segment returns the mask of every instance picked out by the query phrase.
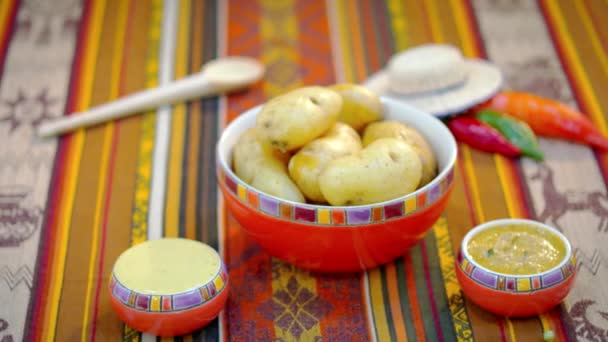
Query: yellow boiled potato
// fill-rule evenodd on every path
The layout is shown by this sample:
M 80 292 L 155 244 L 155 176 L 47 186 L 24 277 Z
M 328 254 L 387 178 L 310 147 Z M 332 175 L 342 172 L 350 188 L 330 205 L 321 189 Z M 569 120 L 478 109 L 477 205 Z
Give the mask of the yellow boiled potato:
M 437 163 L 435 155 L 431 147 L 424 137 L 415 129 L 403 123 L 396 121 L 381 121 L 372 123 L 365 128 L 362 139 L 363 146 L 367 146 L 377 139 L 389 137 L 400 139 L 412 146 L 420 158 L 422 163 L 423 172 L 419 187 L 423 186 L 433 180 L 437 174 Z
M 342 97 L 343 101 L 343 105 L 337 120 L 348 124 L 356 130 L 361 131 L 368 124 L 382 119 L 384 108 L 378 96 L 367 88 L 356 84 L 346 83 L 333 85 L 329 88 L 339 93 Z
M 422 173 L 422 167 L 420 159 L 412 147 L 404 142 L 394 138 L 383 138 L 375 141 L 366 147 L 358 154 L 339 158 L 329 162 L 319 177 L 320 188 L 323 195 L 331 205 L 340 206 L 359 205 L 375 203 L 393 199 L 408 194 L 416 189 L 420 181 Z
M 326 201 L 319 188 L 318 176 L 325 167 L 328 162 L 337 158 L 359 152 L 361 149 L 361 141 L 359 135 L 353 128 L 346 124 L 337 122 L 326 134 L 308 143 L 291 158 L 288 165 L 289 174 L 299 188 L 307 198 L 314 202 L 321 203 Z
M 235 174 L 246 183 L 255 188 L 266 193 L 280 198 L 297 202 L 304 203 L 305 199 L 298 188 L 289 177 L 287 170 L 288 154 L 282 153 L 259 141 L 257 137 L 257 132 L 255 128 L 250 128 L 240 136 L 233 150 L 233 166 Z
M 326 132 L 336 121 L 342 105 L 342 98 L 337 92 L 323 87 L 313 86 L 300 88 L 274 98 L 265 104 L 255 120 L 259 139 L 282 151 L 292 151 L 301 147 Z

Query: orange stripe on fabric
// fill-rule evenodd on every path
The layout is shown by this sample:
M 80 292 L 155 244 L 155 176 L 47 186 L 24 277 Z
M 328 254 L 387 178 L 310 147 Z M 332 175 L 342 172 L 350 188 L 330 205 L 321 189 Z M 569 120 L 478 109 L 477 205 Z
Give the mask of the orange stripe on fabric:
M 471 152 L 469 147 L 464 145 L 460 145 L 464 163 L 464 168 L 467 175 L 468 183 L 472 197 L 472 201 L 474 205 L 475 211 L 476 221 L 480 223 L 485 222 L 485 219 L 480 197 L 479 188 L 477 183 L 477 179 L 471 156 Z
M 571 35 L 564 20 L 559 4 L 555 1 L 541 1 L 548 15 L 549 20 L 556 32 L 555 38 L 562 47 L 568 65 L 575 77 L 575 85 L 580 91 L 583 101 L 588 109 L 588 113 L 596 124 L 599 124 L 601 131 L 605 134 L 608 132 L 605 120 L 599 104 L 595 96 L 587 75 L 583 67 L 581 59 L 577 51 Z
M 416 331 L 417 341 L 425 341 L 426 339 L 424 329 L 424 325 L 422 321 L 422 316 L 420 310 L 416 288 L 416 282 L 414 273 L 413 268 L 413 263 L 410 256 L 409 251 L 403 258 L 406 277 L 406 281 L 408 293 L 410 304 L 410 310 Z
M 408 23 L 407 18 L 404 9 L 403 2 L 399 0 L 388 0 L 387 5 L 388 10 L 391 21 L 391 29 L 393 36 L 393 45 L 394 53 L 405 49 L 409 47 L 411 43 L 408 38 L 408 29 L 407 31 Z
M 576 77 L 576 79 L 571 79 L 571 84 L 573 81 L 587 83 L 591 92 L 590 97 L 595 101 L 598 112 L 597 118 L 592 115 L 592 119 L 596 124 L 605 136 L 608 132 L 606 114 L 608 110 L 608 102 L 605 97 L 608 81 L 608 60 L 606 56 L 606 46 L 605 41 L 603 48 L 600 40 L 600 36 L 603 32 L 599 31 L 599 26 L 593 26 L 591 14 L 588 10 L 583 1 L 577 1 L 573 2 L 563 2 L 559 4 L 560 11 L 566 25 L 565 29 L 567 30 L 573 44 L 575 53 L 578 58 L 578 63 L 581 63 L 580 67 L 584 74 L 584 78 Z M 595 154 L 602 172 L 605 181 L 608 179 L 608 153 L 599 152 Z M 580 107 L 588 112 L 589 105 L 586 103 Z M 605 10 L 601 13 L 608 13 Z
M 361 19 L 358 6 L 356 1 L 348 1 L 347 10 L 347 17 L 350 23 L 349 30 L 350 28 L 350 37 L 352 44 L 353 51 L 352 49 L 353 62 L 355 72 L 354 73 L 354 78 L 351 82 L 357 82 L 363 80 L 367 75 L 364 57 L 365 53 L 363 49 L 361 38 L 362 36 L 359 23 Z
M 182 103 L 174 104 L 172 115 L 170 149 L 168 165 L 167 187 L 167 191 L 165 203 L 165 218 L 164 231 L 166 237 L 178 237 L 180 224 L 179 220 L 181 201 L 182 170 L 184 153 L 184 143 L 186 128 L 186 104 Z M 190 32 L 190 15 L 191 5 L 190 0 L 182 0 L 179 4 L 179 21 L 178 28 L 175 61 L 175 79 L 183 78 L 188 73 L 188 52 L 190 44 L 189 40 Z
M 201 116 L 201 108 L 200 101 L 192 101 L 190 105 L 190 111 L 188 127 L 189 142 L 187 160 L 187 188 L 182 191 L 186 191 L 185 229 L 187 238 L 196 239 L 197 194 L 198 186 L 198 166 Z M 203 19 L 204 3 L 200 1 L 194 1 L 192 11 L 192 23 L 190 57 L 190 70 L 197 70 L 202 65 L 202 43 L 204 26 Z
M 608 45 L 608 22 L 602 19 L 605 17 L 603 14 L 608 12 L 608 1 L 586 0 L 584 2 L 587 9 L 591 16 L 593 24 L 601 42 L 602 42 L 604 47 L 608 48 L 607 43 Z
M 364 14 L 359 16 L 362 23 L 362 34 L 361 38 L 365 45 L 365 48 L 375 52 L 364 54 L 369 58 L 368 65 L 369 70 L 365 70 L 364 77 L 370 70 L 374 71 L 383 68 L 379 61 L 377 51 L 380 47 L 376 38 L 374 30 L 376 29 L 373 21 L 372 8 L 372 2 L 365 0 L 358 0 L 359 6 L 358 4 L 359 11 Z
M 7 49 L 8 45 L 8 37 L 12 24 L 11 16 L 15 15 L 15 7 L 17 4 L 17 0 L 6 0 L 1 2 L 0 3 L 0 52 L 5 53 Z
M 386 265 L 386 280 L 388 293 L 389 297 L 389 301 L 390 309 L 392 317 L 393 325 L 397 341 L 407 341 L 406 329 L 405 327 L 403 314 L 401 310 L 400 300 L 400 296 L 399 291 L 397 285 L 397 274 L 395 264 L 394 262 Z
M 597 80 L 597 75 L 591 71 L 585 71 L 585 67 L 590 68 L 593 61 L 597 56 L 591 55 L 584 65 L 582 61 L 584 56 L 579 50 L 582 48 L 587 51 L 588 47 L 581 47 L 587 43 L 587 39 L 575 39 L 574 35 L 568 28 L 564 16 L 572 16 L 572 12 L 577 12 L 571 9 L 569 11 L 561 10 L 557 4 L 544 1 L 539 3 L 545 17 L 546 22 L 561 60 L 564 69 L 568 77 L 569 82 L 581 111 L 589 115 L 592 121 L 600 124 L 600 130 L 604 130 L 606 119 L 603 113 L 602 105 L 606 106 L 601 90 L 596 93 L 594 91 L 594 80 L 599 83 L 595 83 L 595 87 L 602 89 L 605 82 Z M 608 154 L 604 153 L 596 153 L 604 179 L 608 179 Z M 570 18 L 570 24 L 575 31 L 580 19 L 574 19 Z M 562 7 L 569 3 L 561 3 Z M 577 47 L 577 44 L 583 44 Z M 602 104 L 599 102 L 602 98 Z
M 421 3 L 425 6 L 426 11 L 428 14 L 428 18 L 431 35 L 433 41 L 437 43 L 441 43 L 445 42 L 445 38 L 444 38 L 442 30 L 442 26 L 438 10 L 436 4 L 434 0 L 424 1 Z
M 378 341 L 386 341 L 390 340 L 390 334 L 385 309 L 386 303 L 384 303 L 383 295 L 382 282 L 380 268 L 375 268 L 367 272 L 368 276 L 371 304 L 373 316 L 373 320 Z
M 41 336 L 45 336 L 44 333 L 46 328 L 46 316 L 48 313 L 48 298 L 51 291 L 50 285 L 53 278 L 49 276 L 46 280 L 42 276 L 37 280 L 40 284 L 40 288 L 37 294 L 39 302 L 34 315 L 32 325 L 33 340 L 38 341 L 42 340 Z M 56 254 L 56 241 L 59 241 L 61 232 L 55 229 L 55 233 L 47 235 L 47 243 L 49 244 L 46 255 L 47 259 L 46 264 L 43 264 L 49 275 L 54 275 L 54 266 L 53 261 Z M 67 168 L 65 162 L 70 160 L 71 155 L 69 145 L 72 138 L 68 136 L 65 141 L 65 147 L 59 148 L 57 156 L 58 164 L 61 163 L 56 169 L 57 173 L 65 174 Z M 56 187 L 51 198 L 56 199 L 56 208 L 60 208 L 62 203 L 60 199 L 64 198 L 64 190 L 67 190 L 65 184 L 67 180 L 62 177 L 57 177 L 59 178 L 54 185 Z M 60 217 L 60 210 L 56 209 L 54 212 L 49 214 L 47 223 L 47 227 L 57 227 Z
M 477 57 L 480 55 L 480 51 L 479 46 L 477 46 L 474 38 L 475 34 L 473 28 L 468 24 L 471 19 L 467 17 L 469 16 L 462 0 L 450 0 L 450 4 L 453 11 L 455 21 L 458 33 L 461 40 L 461 47 L 464 55 L 470 57 Z
M 3 23 L 4 25 L 0 27 L 0 38 L 4 37 L 8 29 L 8 20 L 10 12 L 9 10 L 14 3 L 14 1 L 12 0 L 7 0 L 9 1 L 4 1 L 0 2 L 0 23 Z
M 508 159 L 502 155 L 495 154 L 494 159 L 497 166 L 497 170 L 502 189 L 503 189 L 505 200 L 510 217 L 515 218 L 523 218 L 527 217 L 525 208 L 522 206 L 525 199 L 520 196 L 519 197 L 516 189 L 520 187 L 520 185 L 516 183 L 511 166 Z
M 345 14 L 348 10 L 346 6 L 349 3 L 344 0 L 337 0 L 332 4 L 336 7 L 334 10 L 334 14 L 338 19 L 339 24 L 337 29 L 339 32 L 341 52 L 342 59 L 338 63 L 343 66 L 339 69 L 343 70 L 344 79 L 340 81 L 351 82 L 355 82 L 357 77 L 353 63 L 350 57 L 352 55 L 351 51 L 355 48 L 351 44 L 350 35 L 348 31 L 349 25 L 348 16 Z
M 83 327 L 81 333 L 82 340 L 86 340 L 90 328 L 89 319 L 92 290 L 95 281 L 102 281 L 95 277 L 97 255 L 100 242 L 99 238 L 102 219 L 102 214 L 104 211 L 104 200 L 106 192 L 106 186 L 108 178 L 108 165 L 114 133 L 114 122 L 107 123 L 104 132 L 104 136 L 101 159 L 101 170 L 99 176 L 97 192 L 95 214 L 92 237 L 86 295 L 84 304 Z M 129 3 L 122 0 L 119 4 L 118 11 L 113 14 L 118 16 L 115 41 L 113 49 L 110 88 L 110 100 L 118 97 L 121 73 L 121 69 L 122 57 L 124 49 L 124 32 L 126 28 L 129 8 Z
M 587 34 L 586 36 L 590 41 L 596 56 L 599 60 L 602 68 L 603 73 L 608 77 L 608 60 L 606 57 L 607 50 L 605 46 L 603 46 L 598 37 L 599 32 L 594 29 L 590 14 L 585 5 L 583 1 L 573 1 L 574 6 L 578 15 L 580 22 L 583 26 Z M 605 134 L 605 126 L 603 131 Z
M 431 28 L 427 7 L 427 1 L 404 1 L 404 10 L 407 15 L 408 13 L 408 20 L 410 24 L 408 26 L 409 41 L 412 46 L 429 43 L 432 39 Z
M 95 283 L 100 280 L 95 277 L 98 252 L 100 242 L 99 239 L 102 217 L 104 210 L 104 199 L 106 196 L 106 186 L 108 178 L 108 168 L 111 146 L 114 134 L 114 123 L 110 122 L 105 126 L 104 131 L 101 160 L 100 166 L 101 168 L 97 185 L 95 204 L 94 224 L 92 228 L 92 237 L 89 261 L 85 300 L 82 321 L 81 337 L 83 341 L 87 339 L 91 326 L 89 320 L 92 291 Z
M 69 166 L 64 176 L 66 180 L 66 190 L 63 204 L 61 208 L 56 209 L 60 211 L 57 230 L 59 234 L 52 259 L 54 272 L 49 284 L 50 291 L 48 308 L 45 312 L 45 322 L 43 326 L 43 334 L 49 341 L 54 339 L 56 326 L 59 301 L 63 280 L 68 241 L 67 241 L 78 178 L 78 171 L 84 143 L 84 130 L 78 130 L 74 135 L 69 147 L 67 161 Z M 91 9 L 90 19 L 87 29 L 87 45 L 84 49 L 81 70 L 77 71 L 79 75 L 78 86 L 79 96 L 75 99 L 74 111 L 81 111 L 89 107 L 94 74 L 94 70 L 101 32 L 101 25 L 105 10 L 105 0 L 95 1 Z
M 67 148 L 65 162 L 68 166 L 64 175 L 65 181 L 64 185 L 65 191 L 62 198 L 62 208 L 57 208 L 60 212 L 56 228 L 57 232 L 56 244 L 54 252 L 51 258 L 53 265 L 49 268 L 53 270 L 53 275 L 49 282 L 49 298 L 45 312 L 42 335 L 47 341 L 53 341 L 54 339 L 57 320 L 56 320 L 59 304 L 59 299 L 63 282 L 63 277 L 65 266 L 69 233 L 69 222 L 72 216 L 72 212 L 78 179 L 78 172 L 84 144 L 84 132 L 78 131 L 73 135 Z

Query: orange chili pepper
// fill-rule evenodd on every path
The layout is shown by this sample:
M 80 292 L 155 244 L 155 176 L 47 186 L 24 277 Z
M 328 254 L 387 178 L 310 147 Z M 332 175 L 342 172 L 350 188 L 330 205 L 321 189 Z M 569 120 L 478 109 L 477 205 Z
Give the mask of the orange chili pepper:
M 599 131 L 588 118 L 574 109 L 562 103 L 528 93 L 504 91 L 496 95 L 488 101 L 475 108 L 472 112 L 476 113 L 482 110 L 489 109 L 507 114 L 527 123 L 534 132 L 539 135 L 550 137 L 562 138 L 576 142 L 590 145 L 593 147 L 603 150 L 608 151 L 608 138 Z

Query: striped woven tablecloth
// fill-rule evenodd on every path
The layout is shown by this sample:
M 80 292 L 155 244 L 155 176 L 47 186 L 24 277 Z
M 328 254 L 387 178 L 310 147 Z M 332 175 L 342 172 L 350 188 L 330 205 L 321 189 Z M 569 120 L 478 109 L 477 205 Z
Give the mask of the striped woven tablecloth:
M 608 341 L 608 155 L 559 140 L 539 139 L 546 161 L 512 160 L 460 146 L 454 189 L 447 210 L 424 239 L 396 262 L 360 274 L 315 276 L 273 258 L 251 241 L 226 210 L 214 176 L 214 148 L 222 128 L 243 111 L 285 91 L 303 85 L 361 81 L 384 65 L 392 53 L 424 42 L 447 42 L 460 47 L 466 56 L 488 58 L 503 68 L 509 88 L 531 92 L 571 104 L 581 110 L 607 134 L 608 84 L 608 3 L 603 0 L 520 1 L 514 0 L 387 0 L 284 1 L 110 0 L 0 0 L 0 341 L 39 340 L 74 341 L 155 340 L 122 324 L 111 310 L 106 286 L 112 265 L 122 251 L 147 239 L 178 236 L 204 241 L 220 251 L 229 269 L 232 293 L 220 318 L 204 329 L 175 341 L 292 341 L 454 341 L 538 341 L 553 336 L 555 340 Z M 489 314 L 463 298 L 454 273 L 454 253 L 463 235 L 477 223 L 504 217 L 530 217 L 558 227 L 573 241 L 579 275 L 574 288 L 561 306 L 541 316 L 525 319 L 506 319 Z M 269 67 L 265 81 L 251 89 L 231 96 L 180 104 L 68 135 L 60 139 L 40 140 L 34 134 L 39 123 L 96 105 L 144 88 L 156 86 L 198 71 L 205 61 L 224 55 L 256 56 Z

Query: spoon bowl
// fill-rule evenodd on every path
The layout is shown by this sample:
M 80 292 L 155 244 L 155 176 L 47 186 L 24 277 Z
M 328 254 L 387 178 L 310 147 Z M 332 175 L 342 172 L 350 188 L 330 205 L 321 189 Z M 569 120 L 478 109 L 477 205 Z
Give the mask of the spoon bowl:
M 224 58 L 213 60 L 205 64 L 201 70 L 203 76 L 213 85 L 217 87 L 224 86 L 233 89 L 251 84 L 261 79 L 265 71 L 265 66 L 255 59 L 249 57 L 239 56 L 230 56 Z

